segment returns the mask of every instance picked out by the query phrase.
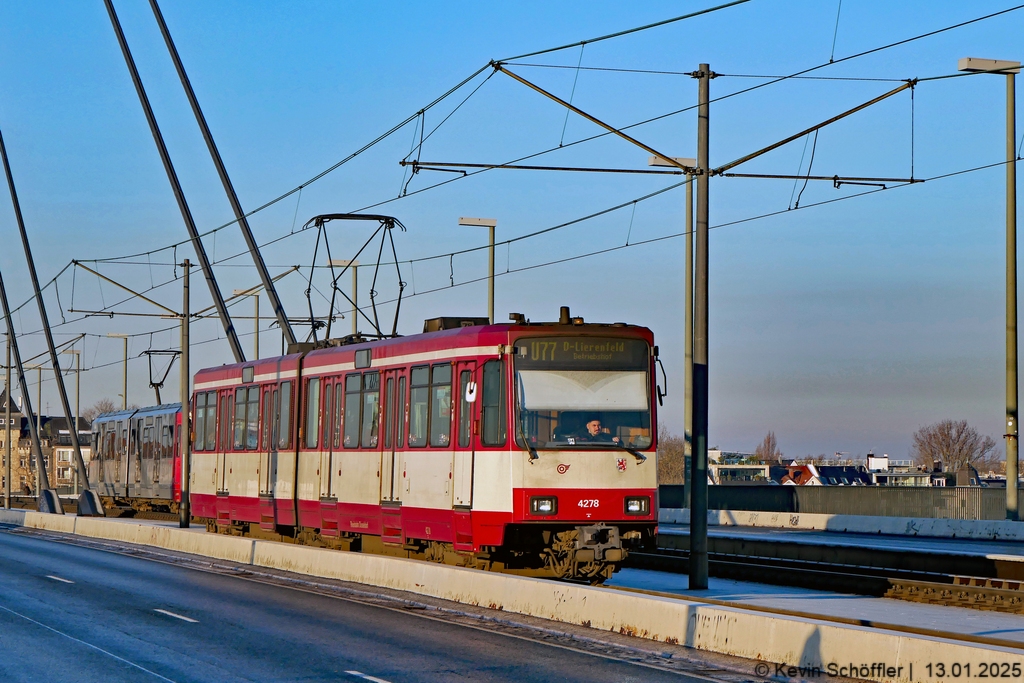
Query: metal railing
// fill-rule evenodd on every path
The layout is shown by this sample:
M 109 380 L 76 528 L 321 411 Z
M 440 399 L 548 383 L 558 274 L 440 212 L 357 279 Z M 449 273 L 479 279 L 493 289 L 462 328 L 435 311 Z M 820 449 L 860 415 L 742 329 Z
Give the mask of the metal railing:
M 709 486 L 709 509 L 881 516 L 977 520 L 1005 520 L 1006 490 L 1001 488 L 957 487 L 831 487 L 806 486 L 747 485 L 743 486 Z M 662 485 L 660 489 L 660 505 L 667 508 L 688 506 L 684 498 L 683 485 Z

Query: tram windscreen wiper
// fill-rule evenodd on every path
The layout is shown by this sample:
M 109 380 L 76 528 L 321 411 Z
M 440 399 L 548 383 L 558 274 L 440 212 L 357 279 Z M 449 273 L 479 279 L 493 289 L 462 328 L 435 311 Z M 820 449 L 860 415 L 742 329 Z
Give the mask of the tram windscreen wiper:
M 608 445 L 629 452 L 637 461 L 639 463 L 645 462 L 647 458 L 642 453 L 635 449 L 627 446 L 619 442 L 615 441 L 616 442 L 606 442 Z

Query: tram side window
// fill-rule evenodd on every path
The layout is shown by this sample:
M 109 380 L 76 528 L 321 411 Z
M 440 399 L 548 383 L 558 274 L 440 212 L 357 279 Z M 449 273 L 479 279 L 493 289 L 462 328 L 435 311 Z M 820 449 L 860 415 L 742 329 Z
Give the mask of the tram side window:
M 407 415 L 406 402 L 406 379 L 404 376 L 399 378 L 397 399 L 398 413 L 397 437 L 395 447 L 400 449 L 403 445 L 404 433 Z
M 427 442 L 428 419 L 429 413 L 430 380 L 429 375 L 430 370 L 428 366 L 411 368 L 411 384 L 409 404 L 409 430 L 408 443 L 409 447 L 424 447 Z
M 356 448 L 359 444 L 361 385 L 362 380 L 360 374 L 352 374 L 345 377 L 345 399 L 344 448 Z
M 220 448 L 223 452 L 229 450 L 231 446 L 231 433 L 232 417 L 231 410 L 230 393 L 226 393 L 221 399 L 220 432 Z
M 153 430 L 152 426 L 145 426 L 143 429 L 143 437 L 142 441 L 141 456 L 142 459 L 152 459 L 153 455 L 152 443 L 153 439 Z M 152 425 L 153 417 L 146 418 L 146 423 Z
M 233 449 L 240 450 L 244 448 L 245 415 L 246 407 L 246 388 L 240 388 L 235 391 L 233 434 Z
M 430 443 L 434 447 L 444 447 L 450 444 L 452 414 L 451 403 L 452 379 L 452 364 L 433 365 L 431 375 Z
M 193 451 L 201 451 L 205 450 L 206 427 L 206 410 L 207 394 L 203 392 L 196 394 L 194 401 L 194 438 Z
M 260 391 L 258 386 L 251 386 L 247 390 L 246 425 L 246 448 L 250 450 L 255 450 L 258 446 L 259 424 L 259 397 Z
M 389 377 L 386 382 L 385 424 L 384 433 L 384 447 L 388 449 L 392 448 L 395 415 L 396 403 L 394 391 L 394 377 Z
M 309 379 L 307 384 L 306 401 L 306 418 L 304 431 L 306 448 L 316 448 L 318 444 L 319 430 L 320 406 L 320 378 Z
M 271 447 L 271 437 L 273 421 L 273 401 L 272 399 L 273 393 L 268 391 L 263 395 L 263 418 L 261 434 L 261 450 L 268 451 Z
M 362 399 L 362 426 L 360 443 L 363 448 L 376 448 L 378 444 L 380 398 L 379 385 L 380 376 L 378 372 L 368 372 L 363 374 Z
M 291 431 L 290 420 L 292 413 L 292 382 L 288 381 L 281 384 L 279 400 L 275 400 L 277 415 L 277 429 L 276 431 L 278 448 L 286 449 L 291 447 Z
M 322 422 L 323 434 L 322 444 L 324 450 L 330 449 L 331 441 L 331 429 L 333 418 L 332 412 L 333 404 L 333 383 L 326 383 L 324 389 L 323 412 Z
M 469 446 L 471 441 L 472 415 L 472 405 L 466 398 L 467 391 L 472 379 L 472 372 L 469 370 L 464 370 L 460 372 L 459 386 L 459 432 L 458 445 L 463 448 Z
M 335 402 L 332 431 L 332 440 L 333 448 L 337 449 L 341 447 L 342 443 L 342 428 L 345 403 L 345 393 L 341 382 L 336 382 Z
M 210 451 L 216 450 L 216 442 L 217 396 L 216 392 L 208 392 L 207 395 L 205 421 L 205 450 Z
M 503 361 L 493 360 L 483 364 L 483 383 L 481 395 L 481 407 L 482 419 L 481 440 L 484 445 L 495 445 L 500 446 L 506 444 L 507 434 L 504 385 Z

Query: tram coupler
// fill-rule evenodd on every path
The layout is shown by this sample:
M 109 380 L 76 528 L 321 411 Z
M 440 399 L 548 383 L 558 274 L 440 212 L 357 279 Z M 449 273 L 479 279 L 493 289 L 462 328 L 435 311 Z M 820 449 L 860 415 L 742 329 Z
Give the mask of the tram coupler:
M 618 527 L 603 524 L 577 527 L 578 534 L 575 558 L 577 562 L 599 561 L 616 562 L 622 561 L 627 553 L 623 550 Z

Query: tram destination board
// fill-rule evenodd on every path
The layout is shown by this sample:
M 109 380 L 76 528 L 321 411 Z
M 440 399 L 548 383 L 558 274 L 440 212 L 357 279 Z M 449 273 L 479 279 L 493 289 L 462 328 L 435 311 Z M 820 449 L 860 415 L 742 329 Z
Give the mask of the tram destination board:
M 532 337 L 519 339 L 516 343 L 518 352 L 517 367 L 521 370 L 578 370 L 591 369 L 614 370 L 646 370 L 649 362 L 649 348 L 645 340 L 624 338 L 574 337 Z

